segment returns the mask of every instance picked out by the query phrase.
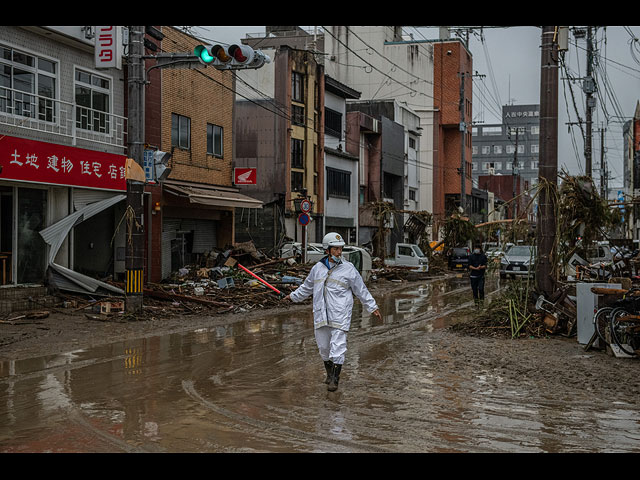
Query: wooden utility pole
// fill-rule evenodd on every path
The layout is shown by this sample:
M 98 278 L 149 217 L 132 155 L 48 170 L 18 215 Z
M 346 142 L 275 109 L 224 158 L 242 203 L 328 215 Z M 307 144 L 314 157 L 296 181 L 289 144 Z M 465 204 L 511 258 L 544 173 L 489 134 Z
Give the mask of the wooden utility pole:
M 541 38 L 541 76 L 540 99 L 540 139 L 539 162 L 539 182 L 540 189 L 537 222 L 537 233 L 538 259 L 536 267 L 536 281 L 539 292 L 548 296 L 554 292 L 554 279 L 551 275 L 553 270 L 553 250 L 556 234 L 556 213 L 557 165 L 558 109 L 558 46 L 557 41 L 558 27 L 548 26 L 543 26 Z

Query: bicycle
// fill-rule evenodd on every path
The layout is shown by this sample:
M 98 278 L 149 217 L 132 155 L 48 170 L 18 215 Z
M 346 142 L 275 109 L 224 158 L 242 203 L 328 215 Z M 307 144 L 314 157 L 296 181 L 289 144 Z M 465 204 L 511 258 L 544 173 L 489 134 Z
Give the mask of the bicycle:
M 640 316 L 630 312 L 638 312 L 640 309 L 640 288 L 636 287 L 625 292 L 624 297 L 616 301 L 611 305 L 601 307 L 594 313 L 593 320 L 595 330 L 594 335 L 588 345 L 589 348 L 597 337 L 606 346 L 614 345 L 627 355 L 637 356 L 636 350 L 640 350 Z M 607 337 L 607 328 L 609 334 Z
M 611 338 L 621 351 L 628 355 L 637 356 L 640 352 L 640 315 L 628 312 L 625 308 L 618 308 L 613 310 L 610 315 L 610 332 Z

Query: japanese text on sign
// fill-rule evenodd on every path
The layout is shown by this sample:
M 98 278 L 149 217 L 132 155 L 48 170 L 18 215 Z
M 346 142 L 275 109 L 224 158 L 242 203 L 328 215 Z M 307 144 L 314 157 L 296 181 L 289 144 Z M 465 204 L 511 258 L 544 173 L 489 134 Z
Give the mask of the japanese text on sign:
M 122 64 L 121 61 L 121 27 L 115 26 L 95 26 L 95 64 L 96 68 L 116 68 L 120 69 Z

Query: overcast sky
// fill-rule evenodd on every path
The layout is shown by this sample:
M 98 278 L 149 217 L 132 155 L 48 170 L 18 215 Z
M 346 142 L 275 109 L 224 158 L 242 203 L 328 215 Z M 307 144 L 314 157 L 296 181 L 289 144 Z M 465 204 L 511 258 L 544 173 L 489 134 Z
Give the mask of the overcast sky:
M 539 104 L 541 27 L 514 26 L 498 28 L 486 28 L 482 32 L 476 31 L 470 38 L 470 49 L 473 56 L 473 70 L 486 77 L 474 79 L 474 122 L 501 123 L 501 106 L 507 104 Z M 594 179 L 598 184 L 600 172 L 600 127 L 605 126 L 605 155 L 610 175 L 609 188 L 622 187 L 622 130 L 624 121 L 631 119 L 640 96 L 640 46 L 635 38 L 640 37 L 640 27 L 607 26 L 597 28 L 594 39 L 598 64 L 595 71 L 599 92 L 596 109 L 593 116 L 592 166 Z M 558 104 L 558 166 L 572 174 L 584 174 L 584 144 L 581 131 L 578 126 L 568 127 L 569 122 L 585 121 L 584 96 L 580 82 L 568 80 L 565 70 L 559 69 Z M 230 43 L 238 42 L 249 33 L 264 33 L 264 26 L 212 26 L 195 28 L 194 33 L 209 40 Z M 577 39 L 569 33 L 569 50 L 563 55 L 569 76 L 583 78 L 586 74 L 586 39 Z M 405 27 L 405 33 L 413 35 L 416 40 L 437 38 L 439 29 L 424 27 Z

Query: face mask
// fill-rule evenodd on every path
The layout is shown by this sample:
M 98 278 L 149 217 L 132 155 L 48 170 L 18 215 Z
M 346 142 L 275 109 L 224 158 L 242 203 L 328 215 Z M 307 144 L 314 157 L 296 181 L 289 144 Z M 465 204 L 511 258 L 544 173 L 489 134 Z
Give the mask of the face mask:
M 337 257 L 333 255 L 331 255 L 331 260 L 332 258 L 333 262 L 337 263 L 341 263 L 341 257 L 339 256 Z
M 474 253 L 476 254 L 480 254 L 480 249 L 474 249 Z

